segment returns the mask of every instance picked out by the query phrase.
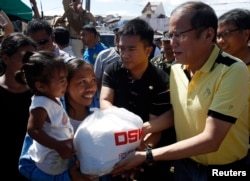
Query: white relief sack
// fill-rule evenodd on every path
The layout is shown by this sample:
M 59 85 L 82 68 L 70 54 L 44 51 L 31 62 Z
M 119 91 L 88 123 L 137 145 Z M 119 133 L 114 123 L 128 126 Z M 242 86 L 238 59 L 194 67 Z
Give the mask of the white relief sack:
M 141 118 L 137 115 L 123 108 L 114 107 L 107 109 L 103 110 L 99 109 L 95 109 L 94 112 L 90 115 L 81 123 L 76 131 L 74 138 L 74 145 L 77 152 L 76 155 L 80 162 L 80 168 L 81 172 L 85 174 L 99 176 L 107 174 L 111 171 L 115 163 L 116 163 L 122 159 L 130 152 L 136 149 L 140 145 L 142 129 L 143 122 Z

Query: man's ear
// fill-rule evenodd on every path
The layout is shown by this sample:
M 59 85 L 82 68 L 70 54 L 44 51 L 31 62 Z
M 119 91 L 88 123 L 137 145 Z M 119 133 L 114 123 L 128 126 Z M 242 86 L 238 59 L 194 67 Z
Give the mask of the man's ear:
M 248 43 L 250 40 L 250 29 L 247 29 L 243 31 L 245 38 L 245 39 Z
M 153 50 L 154 50 L 152 46 L 148 46 L 146 49 L 146 52 L 148 56 L 148 58 Z
M 213 39 L 215 35 L 214 29 L 211 27 L 207 28 L 205 31 L 205 35 L 204 35 L 206 40 L 209 39 L 213 40 Z

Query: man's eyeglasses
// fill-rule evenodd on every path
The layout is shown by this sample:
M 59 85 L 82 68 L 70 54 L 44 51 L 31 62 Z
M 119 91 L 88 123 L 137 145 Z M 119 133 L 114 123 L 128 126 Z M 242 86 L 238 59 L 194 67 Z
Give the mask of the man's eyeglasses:
M 164 36 L 168 37 L 168 39 L 172 40 L 174 37 L 176 40 L 180 40 L 184 38 L 184 33 L 186 33 L 197 29 L 201 27 L 197 27 L 195 28 L 191 28 L 187 30 L 179 32 L 175 31 L 177 32 L 174 32 L 170 33 L 172 32 L 166 33 L 166 35 Z
M 217 35 L 217 39 L 223 38 L 224 39 L 225 39 L 231 36 L 231 33 L 236 31 L 240 31 L 242 29 L 236 28 L 238 29 L 229 30 L 223 31 L 225 32 L 219 33 Z
M 41 40 L 35 41 L 37 45 L 44 45 L 50 40 L 51 36 L 50 35 L 47 39 L 43 39 Z

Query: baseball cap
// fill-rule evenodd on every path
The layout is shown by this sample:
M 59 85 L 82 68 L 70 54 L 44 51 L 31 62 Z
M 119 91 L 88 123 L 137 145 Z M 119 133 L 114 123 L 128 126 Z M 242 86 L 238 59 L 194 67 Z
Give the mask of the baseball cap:
M 161 40 L 166 41 L 170 40 L 168 36 L 168 31 L 165 31 L 163 34 L 163 36 Z
M 117 33 L 122 26 L 127 23 L 128 20 L 122 20 L 118 21 L 118 22 L 115 26 L 113 30 L 114 33 Z

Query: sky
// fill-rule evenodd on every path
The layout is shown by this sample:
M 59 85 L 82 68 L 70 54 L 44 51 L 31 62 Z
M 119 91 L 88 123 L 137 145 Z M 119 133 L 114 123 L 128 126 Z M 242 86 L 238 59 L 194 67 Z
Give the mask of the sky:
M 91 0 L 90 11 L 95 15 L 99 15 L 104 16 L 112 14 L 112 15 L 127 16 L 140 16 L 143 9 L 148 2 L 157 2 L 161 1 L 163 4 L 165 12 L 165 15 L 170 16 L 171 11 L 178 5 L 187 0 L 153 0 L 151 1 L 147 0 Z M 200 0 L 212 6 L 215 10 L 218 16 L 228 10 L 235 8 L 246 8 L 250 10 L 250 0 Z M 62 15 L 63 11 L 62 0 L 36 0 L 39 10 L 43 10 L 44 16 Z M 30 6 L 30 0 L 21 0 L 29 6 Z M 85 7 L 85 0 L 83 0 L 83 7 Z

